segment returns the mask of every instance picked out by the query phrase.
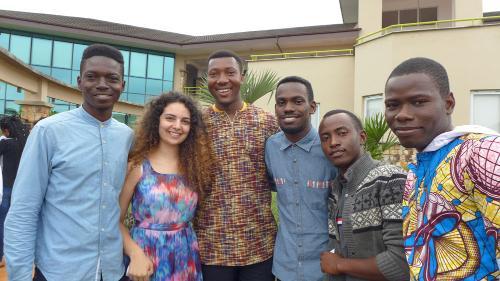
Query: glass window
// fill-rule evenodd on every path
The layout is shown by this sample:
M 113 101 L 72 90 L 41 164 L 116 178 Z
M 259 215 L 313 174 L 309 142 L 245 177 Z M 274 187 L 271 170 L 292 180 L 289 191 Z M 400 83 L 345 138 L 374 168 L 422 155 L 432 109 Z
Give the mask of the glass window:
M 400 13 L 399 18 L 399 22 L 400 24 L 409 23 L 413 23 L 417 22 L 417 9 L 411 9 L 407 10 L 401 10 Z
M 0 99 L 5 99 L 5 93 L 7 84 L 4 82 L 0 82 Z
M 31 64 L 43 66 L 51 66 L 52 46 L 52 41 L 50 40 L 37 38 L 33 38 L 31 54 Z
M 20 109 L 20 105 L 17 104 L 13 101 L 6 101 L 5 110 L 4 114 L 13 115 L 19 113 Z
M 28 64 L 30 59 L 31 38 L 29 37 L 22 36 L 16 35 L 12 35 L 11 37 L 10 48 L 10 52 L 22 61 Z
M 472 110 L 472 122 L 473 124 L 485 126 L 498 132 L 500 132 L 500 90 L 496 91 L 484 91 L 473 93 Z
M 146 62 L 147 58 L 146 54 L 134 52 L 131 52 L 130 65 L 130 70 L 129 68 L 130 76 L 145 77 L 146 75 Z
M 148 78 L 162 79 L 163 65 L 163 57 L 161 56 L 148 54 L 148 74 L 147 72 Z
M 50 76 L 51 74 L 51 69 L 50 67 L 40 66 L 31 66 L 35 69 L 45 74 Z
M 5 100 L 0 100 L 0 114 L 4 114 L 5 112 Z
M 158 95 L 162 93 L 162 80 L 147 79 L 146 89 L 146 93 L 150 95 Z
M 430 8 L 423 8 L 419 10 L 419 20 L 420 22 L 433 21 L 437 21 L 437 7 L 434 7 Z
M 24 93 L 22 89 L 9 84 L 7 84 L 6 91 L 6 99 L 9 100 L 23 100 L 24 98 Z
M 80 65 L 83 52 L 87 46 L 87 45 L 78 44 L 74 44 L 73 47 L 73 55 L 72 62 L 73 60 L 72 67 L 75 70 L 80 70 Z
M 129 81 L 128 92 L 139 94 L 137 93 L 143 94 L 145 93 L 145 89 L 146 79 L 143 78 L 129 77 Z
M 71 84 L 71 70 L 66 69 L 52 68 L 52 73 L 51 75 L 55 78 L 65 83 L 70 84 Z
M 122 92 L 119 99 L 121 101 L 128 101 L 128 94 L 126 92 Z
M 124 61 L 124 74 L 125 76 L 129 75 L 128 68 L 129 70 L 129 59 L 130 53 L 131 52 L 127 51 L 120 50 L 120 51 L 122 54 Z
M 144 104 L 144 95 L 142 94 L 136 94 L 128 93 L 128 101 L 133 103 L 140 104 Z
M 172 90 L 173 88 L 173 83 L 169 81 L 164 81 L 163 84 L 163 92 L 167 92 Z
M 174 58 L 170 57 L 165 57 L 164 60 L 164 74 L 163 78 L 164 80 L 173 81 L 174 65 Z
M 382 19 L 382 27 L 384 28 L 388 26 L 398 24 L 398 11 L 385 11 L 387 12 L 383 12 Z
M 64 68 L 70 69 L 72 65 L 72 43 L 62 42 L 58 41 L 54 41 L 53 63 L 53 67 Z
M 8 50 L 9 48 L 9 46 L 10 34 L 1 32 L 3 33 L 0 33 L 0 47 L 2 47 Z M 2 109 L 3 111 L 3 106 Z
M 380 93 L 380 95 L 368 96 L 364 97 L 364 118 L 368 118 L 378 113 L 383 113 L 384 111 L 383 97 Z

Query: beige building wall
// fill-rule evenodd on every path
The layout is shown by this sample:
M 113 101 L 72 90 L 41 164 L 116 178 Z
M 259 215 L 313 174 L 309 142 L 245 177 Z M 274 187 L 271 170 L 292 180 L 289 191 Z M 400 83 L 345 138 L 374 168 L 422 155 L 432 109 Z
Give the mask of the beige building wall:
M 382 27 L 382 14 L 383 0 L 359 0 L 358 5 L 358 25 L 361 29 L 359 36 L 361 37 L 373 32 L 379 31 Z
M 483 16 L 482 5 L 482 1 L 480 0 L 454 0 L 453 2 L 454 8 L 453 10 L 455 19 L 475 18 L 479 18 Z M 457 22 L 456 26 L 460 26 Z M 463 23 L 461 24 L 465 24 L 467 23 Z
M 363 97 L 365 96 L 384 92 L 385 81 L 393 68 L 406 59 L 419 56 L 431 58 L 441 63 L 447 69 L 450 80 L 450 87 L 455 96 L 456 104 L 453 119 L 455 125 L 471 123 L 471 90 L 483 90 L 500 89 L 500 54 L 498 47 L 500 43 L 500 25 L 489 26 L 433 30 L 393 33 L 357 46 L 355 52 L 355 82 L 354 111 L 360 115 L 363 111 Z
M 312 85 L 315 96 L 315 100 L 320 103 L 320 116 L 332 109 L 339 108 L 350 110 L 353 108 L 354 80 L 354 56 L 338 56 L 336 57 L 309 58 L 278 60 L 249 62 L 248 66 L 250 71 L 261 71 L 269 69 L 277 73 L 280 78 L 292 75 L 300 76 L 310 81 Z M 256 105 L 274 113 L 274 98 L 268 104 L 269 96 L 265 96 L 257 101 Z

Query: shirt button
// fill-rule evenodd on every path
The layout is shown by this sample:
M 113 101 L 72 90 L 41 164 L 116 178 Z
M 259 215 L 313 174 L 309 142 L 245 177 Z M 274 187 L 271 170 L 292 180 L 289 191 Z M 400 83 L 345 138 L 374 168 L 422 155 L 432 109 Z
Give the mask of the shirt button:
M 294 159 L 293 162 L 296 163 L 297 161 L 297 159 Z
M 102 209 L 105 209 L 106 207 L 106 205 L 104 205 L 103 204 Z
M 104 232 L 106 230 L 103 228 L 101 228 L 101 231 Z
M 302 266 L 302 263 L 300 262 L 297 264 L 300 266 Z
M 108 162 L 106 161 L 105 160 L 104 165 L 108 165 Z
M 298 184 L 298 181 L 296 180 L 295 179 L 294 184 Z
M 102 140 L 102 143 L 105 144 L 106 142 L 106 140 Z

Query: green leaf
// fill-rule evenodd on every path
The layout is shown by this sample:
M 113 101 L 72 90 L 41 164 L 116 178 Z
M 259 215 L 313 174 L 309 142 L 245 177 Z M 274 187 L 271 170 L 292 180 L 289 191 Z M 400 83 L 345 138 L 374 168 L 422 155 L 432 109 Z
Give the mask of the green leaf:
M 381 160 L 383 156 L 383 153 L 392 147 L 397 144 L 397 139 L 392 133 L 389 129 L 389 127 L 382 113 L 379 113 L 365 119 L 363 126 L 367 136 L 367 139 L 365 144 L 365 148 L 371 155 L 375 159 Z

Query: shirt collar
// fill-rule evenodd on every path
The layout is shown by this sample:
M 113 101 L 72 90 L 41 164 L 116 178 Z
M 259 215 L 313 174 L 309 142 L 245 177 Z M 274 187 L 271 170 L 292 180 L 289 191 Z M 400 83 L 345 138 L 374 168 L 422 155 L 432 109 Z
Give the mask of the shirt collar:
M 343 176 L 346 181 L 349 182 L 352 180 L 355 175 L 359 174 L 359 171 L 364 171 L 365 169 L 369 169 L 371 164 L 373 160 L 368 152 L 364 151 L 363 150 L 362 154 L 359 159 L 356 160 L 347 170 Z
M 475 133 L 493 135 L 499 135 L 499 133 L 485 127 L 480 126 L 476 125 L 465 125 L 461 126 L 456 126 L 453 130 L 442 133 L 434 138 L 426 147 L 422 152 L 436 151 L 443 147 L 458 137 L 471 133 Z
M 213 104 L 212 107 L 213 111 L 218 112 L 223 112 L 223 110 L 222 110 L 218 108 L 217 108 L 216 104 Z M 239 111 L 241 112 L 247 109 L 248 105 L 247 103 L 243 101 L 243 105 L 241 109 Z
M 76 110 L 79 116 L 83 118 L 82 119 L 93 125 L 100 126 L 107 126 L 111 123 L 112 117 L 107 120 L 103 122 L 97 119 L 86 111 L 83 106 L 81 106 L 76 109 Z
M 284 150 L 293 145 L 295 145 L 299 147 L 305 151 L 309 152 L 315 142 L 319 137 L 317 132 L 316 129 L 311 126 L 310 130 L 309 131 L 306 136 L 305 135 L 302 139 L 295 143 L 291 142 L 286 136 L 283 132 L 283 142 L 280 148 L 280 150 Z

